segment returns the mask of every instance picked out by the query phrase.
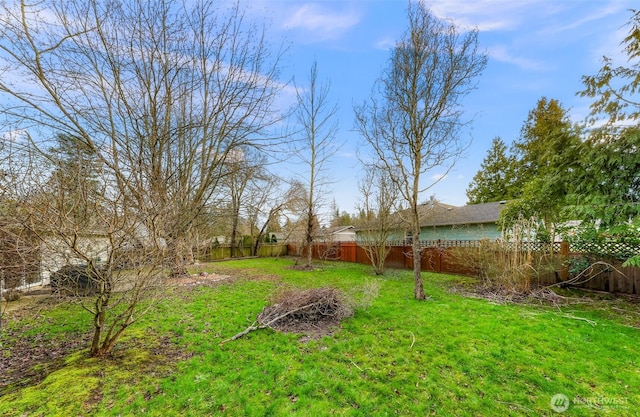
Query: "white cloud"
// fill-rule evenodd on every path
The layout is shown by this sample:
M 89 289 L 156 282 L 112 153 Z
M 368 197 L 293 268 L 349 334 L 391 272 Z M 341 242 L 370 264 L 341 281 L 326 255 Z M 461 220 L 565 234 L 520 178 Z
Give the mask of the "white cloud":
M 620 11 L 628 8 L 628 6 L 621 2 L 615 1 L 609 3 L 603 2 L 603 7 L 594 10 L 590 13 L 584 16 L 577 15 L 574 20 L 570 20 L 559 25 L 550 27 L 545 30 L 548 32 L 555 33 L 568 31 L 573 32 L 584 26 L 596 21 L 600 20 L 610 15 L 614 15 L 620 12 Z
M 446 0 L 427 0 L 427 4 L 438 17 L 445 19 L 453 19 L 459 27 L 477 27 L 481 32 L 502 31 L 511 31 L 527 26 L 537 27 L 544 34 L 563 32 L 574 32 L 578 27 L 583 27 L 608 16 L 629 8 L 629 3 L 623 0 L 599 0 L 596 8 L 586 8 L 579 2 L 559 2 L 532 0 L 460 0 L 456 1 Z M 589 10 L 589 14 L 583 14 Z
M 28 132 L 23 129 L 16 129 L 14 130 L 10 130 L 1 134 L 0 137 L 0 141 L 5 142 L 21 142 L 25 141 L 28 137 Z
M 345 32 L 360 22 L 360 14 L 353 9 L 349 10 L 330 10 L 320 5 L 312 3 L 307 3 L 302 6 L 297 8 L 293 13 L 283 24 L 284 27 L 294 29 L 302 29 L 311 32 L 320 39 L 334 39 L 338 38 Z
M 431 176 L 431 179 L 435 181 L 439 181 L 443 180 L 447 178 L 447 174 L 435 174 Z
M 522 69 L 528 70 L 539 71 L 544 70 L 545 66 L 543 62 L 525 57 L 513 55 L 505 46 L 500 45 L 488 48 L 488 53 L 491 59 L 502 62 L 514 65 Z
M 481 31 L 511 30 L 517 27 L 528 18 L 528 10 L 534 5 L 539 8 L 540 2 L 526 1 L 500 0 L 451 1 L 443 0 L 434 0 L 428 3 L 431 9 L 438 17 L 446 19 L 454 19 L 457 26 L 464 27 L 476 27 Z
M 376 42 L 375 47 L 376 49 L 383 50 L 388 50 L 392 49 L 395 45 L 396 44 L 396 40 L 390 37 L 385 38 L 381 39 L 380 40 Z

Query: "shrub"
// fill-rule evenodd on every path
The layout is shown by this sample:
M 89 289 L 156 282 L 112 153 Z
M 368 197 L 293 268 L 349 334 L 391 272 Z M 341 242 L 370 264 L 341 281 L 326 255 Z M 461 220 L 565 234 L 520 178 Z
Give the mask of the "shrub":
M 8 302 L 18 301 L 21 297 L 21 292 L 17 290 L 13 289 L 9 289 L 3 294 L 3 298 Z
M 531 250 L 530 245 L 524 245 L 520 242 L 491 241 L 485 239 L 475 248 L 452 248 L 450 253 L 455 262 L 474 271 L 486 287 L 512 292 L 527 293 L 531 291 L 532 283 L 541 276 L 555 270 L 554 257 L 544 252 Z
M 93 265 L 82 264 L 78 265 L 68 264 L 51 274 L 50 280 L 50 284 L 54 292 L 62 293 L 72 295 L 88 295 L 98 293 L 102 284 L 109 285 L 110 281 L 108 278 L 107 272 L 104 268 Z

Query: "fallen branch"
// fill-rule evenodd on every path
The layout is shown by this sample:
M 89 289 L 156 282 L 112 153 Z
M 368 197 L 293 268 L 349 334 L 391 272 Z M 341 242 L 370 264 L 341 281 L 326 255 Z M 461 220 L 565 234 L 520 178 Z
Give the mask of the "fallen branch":
M 276 317 L 272 319 L 266 323 L 256 326 L 257 321 L 243 331 L 238 333 L 230 338 L 223 341 L 219 343 L 219 346 L 231 341 L 236 340 L 240 338 L 253 331 L 263 329 L 269 327 L 276 322 L 288 316 L 297 312 L 314 306 L 320 304 L 320 302 L 316 302 L 295 309 L 287 312 Z
M 591 325 L 595 327 L 597 324 L 595 321 L 588 319 L 571 315 L 567 314 L 560 314 L 561 317 L 577 320 L 584 321 Z
M 573 278 L 557 283 L 546 286 L 549 288 L 556 286 L 563 287 L 573 285 L 581 285 L 593 279 L 599 275 L 607 271 L 608 267 L 614 270 L 621 275 L 626 277 L 627 276 L 618 269 L 609 263 L 602 261 L 598 261 L 593 263 L 586 268 Z M 594 274 L 594 267 L 599 265 L 605 267 L 599 271 Z M 585 279 L 581 281 L 584 275 L 588 275 Z
M 364 372 L 354 361 L 350 360 L 350 361 L 356 368 L 362 372 Z

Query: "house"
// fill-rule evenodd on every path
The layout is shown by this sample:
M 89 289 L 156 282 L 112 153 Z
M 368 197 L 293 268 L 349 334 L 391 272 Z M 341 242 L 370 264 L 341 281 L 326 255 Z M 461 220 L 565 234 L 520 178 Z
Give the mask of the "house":
M 355 226 L 350 225 L 348 226 L 334 226 L 330 227 L 322 226 L 318 226 L 318 229 L 314 229 L 313 234 L 313 238 L 314 242 L 319 243 L 356 242 L 356 235 Z M 295 228 L 290 231 L 288 235 L 284 235 L 285 239 L 280 238 L 281 234 L 275 234 L 279 242 L 287 241 L 293 244 L 304 244 L 306 237 L 306 224 L 300 223 Z
M 338 226 L 334 227 L 324 228 L 320 231 L 321 236 L 320 240 L 331 242 L 352 242 L 356 240 L 356 235 L 355 226 L 349 225 L 351 226 Z
M 502 232 L 498 223 L 502 209 L 506 207 L 506 201 L 460 206 L 454 206 L 432 200 L 419 206 L 420 222 L 421 230 L 419 239 L 423 241 L 434 240 L 476 240 L 489 239 L 494 240 L 502 237 Z M 402 216 L 403 212 L 399 214 L 404 220 L 404 227 L 391 235 L 390 240 L 408 242 L 412 241 L 412 234 L 407 222 L 406 216 Z
M 5 228 L 0 235 L 3 249 L 0 255 L 0 291 L 7 289 L 26 289 L 30 287 L 49 284 L 51 274 L 68 264 L 81 264 L 86 263 L 87 257 L 98 264 L 104 262 L 108 257 L 111 250 L 111 245 L 109 240 L 105 235 L 96 233 L 73 236 L 75 250 L 71 248 L 71 243 L 53 235 L 43 234 L 38 238 L 28 231 L 22 231 L 22 235 L 14 233 L 10 235 Z M 80 257 L 77 253 L 82 253 L 85 257 Z
M 314 241 L 318 243 L 326 243 L 349 242 L 354 242 L 356 239 L 356 235 L 355 226 L 343 226 L 327 227 L 323 226 L 317 233 Z
M 354 242 L 356 239 L 356 235 L 355 226 L 348 226 L 322 227 L 319 231 L 317 237 L 317 242 L 331 243 L 344 242 Z
M 45 285 L 49 283 L 51 274 L 66 265 L 71 264 L 83 264 L 87 262 L 86 256 L 98 264 L 105 262 L 112 250 L 111 242 L 106 234 L 96 233 L 85 233 L 75 238 L 75 243 L 76 250 L 72 250 L 70 244 L 61 238 L 53 236 L 45 236 L 40 244 L 41 264 L 41 270 L 40 275 L 42 284 Z M 82 253 L 84 257 L 81 257 L 75 252 Z
M 498 221 L 502 210 L 506 205 L 506 201 L 459 206 L 454 206 L 437 202 L 431 202 L 424 204 L 419 207 L 421 222 L 420 240 L 476 240 L 489 239 L 493 240 L 501 237 L 502 233 Z

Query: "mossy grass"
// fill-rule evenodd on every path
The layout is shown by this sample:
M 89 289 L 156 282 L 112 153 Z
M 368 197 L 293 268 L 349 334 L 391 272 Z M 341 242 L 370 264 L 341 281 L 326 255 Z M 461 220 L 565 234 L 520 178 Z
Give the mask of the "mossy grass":
M 569 415 L 635 415 L 640 399 L 636 384 L 640 377 L 640 331 L 614 314 L 608 314 L 594 302 L 566 307 L 502 304 L 452 293 L 448 290 L 460 278 L 446 275 L 424 274 L 427 301 L 413 300 L 411 271 L 388 271 L 386 276 L 376 277 L 367 266 L 342 263 L 322 263 L 313 271 L 294 270 L 290 259 L 255 259 L 203 265 L 198 269 L 241 278 L 174 294 L 133 327 L 111 358 L 90 360 L 81 352 L 70 356 L 66 365 L 48 376 L 44 381 L 0 398 L 0 415 L 153 415 L 157 416 L 244 415 L 252 416 L 309 415 L 381 416 L 388 415 L 453 415 L 457 416 L 502 415 L 556 415 L 550 399 L 556 394 L 564 394 L 571 400 Z M 330 336 L 303 342 L 299 335 L 260 330 L 223 345 L 218 343 L 250 325 L 280 285 L 306 287 L 331 285 L 349 292 L 372 280 L 379 282 L 379 295 L 367 309 L 360 309 Z M 54 308 L 50 317 L 81 320 L 80 312 Z M 39 330 L 46 333 L 52 324 L 48 323 Z M 162 354 L 163 343 L 172 354 Z

